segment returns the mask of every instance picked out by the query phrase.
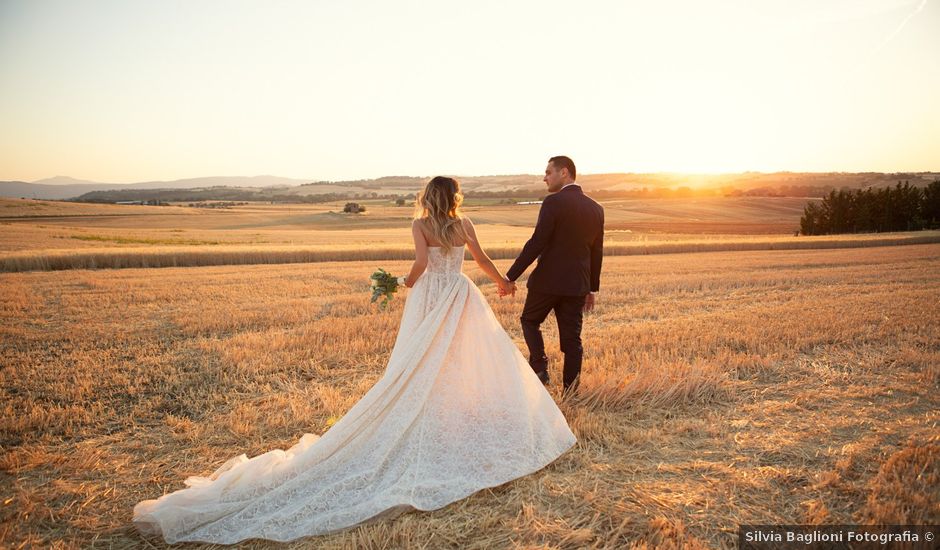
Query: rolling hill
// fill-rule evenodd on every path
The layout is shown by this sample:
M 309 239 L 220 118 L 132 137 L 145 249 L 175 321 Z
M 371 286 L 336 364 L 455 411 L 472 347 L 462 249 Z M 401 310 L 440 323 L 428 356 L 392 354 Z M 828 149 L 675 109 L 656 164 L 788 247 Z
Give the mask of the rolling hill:
M 217 176 L 164 181 L 150 181 L 124 184 L 97 182 L 61 176 L 31 182 L 15 181 L 0 181 L 0 196 L 15 198 L 101 200 L 143 200 L 160 197 L 154 190 L 200 190 L 199 196 L 171 198 L 162 200 L 231 200 L 237 196 L 238 200 L 269 200 L 273 197 L 286 200 L 314 195 L 360 196 L 379 195 L 409 195 L 421 190 L 428 177 L 391 176 L 374 179 L 334 181 L 315 181 L 263 175 L 259 176 Z M 891 186 L 903 180 L 919 187 L 940 178 L 940 172 L 908 173 L 811 173 L 779 172 L 773 173 L 745 172 L 737 174 L 708 175 L 659 173 L 651 174 L 618 173 L 614 174 L 583 174 L 577 180 L 586 190 L 610 195 L 623 193 L 662 195 L 661 190 L 673 190 L 673 196 L 718 195 L 821 196 L 831 189 L 877 187 Z M 458 176 L 464 191 L 474 193 L 541 192 L 545 189 L 539 174 Z

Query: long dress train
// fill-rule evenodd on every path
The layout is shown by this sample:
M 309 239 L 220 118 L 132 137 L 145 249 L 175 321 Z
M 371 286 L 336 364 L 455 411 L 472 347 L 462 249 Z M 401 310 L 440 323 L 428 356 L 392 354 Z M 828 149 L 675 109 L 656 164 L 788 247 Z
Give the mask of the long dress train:
M 249 459 L 245 454 L 233 457 L 208 477 L 191 477 L 185 480 L 187 487 L 134 506 L 133 522 L 142 532 L 162 535 L 167 542 L 194 541 L 229 544 L 252 538 L 287 541 L 306 536 L 329 533 L 411 509 L 434 510 L 479 491 L 537 471 L 569 449 L 576 440 L 560 410 L 500 324 L 477 286 L 461 270 L 465 250 L 431 247 L 427 271 L 416 281 L 407 298 L 398 335 L 384 375 L 345 415 L 320 437 L 308 433 L 287 450 L 276 449 Z

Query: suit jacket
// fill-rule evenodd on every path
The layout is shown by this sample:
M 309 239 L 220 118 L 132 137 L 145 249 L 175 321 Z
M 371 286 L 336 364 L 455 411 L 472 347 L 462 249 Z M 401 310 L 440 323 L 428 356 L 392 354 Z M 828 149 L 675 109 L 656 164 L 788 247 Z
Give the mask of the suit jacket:
M 599 289 L 603 250 L 604 211 L 602 206 L 582 192 L 580 186 L 572 185 L 544 198 L 533 234 L 507 273 L 508 280 L 515 281 L 537 257 L 539 262 L 528 279 L 527 288 L 544 293 L 566 296 L 582 296 Z

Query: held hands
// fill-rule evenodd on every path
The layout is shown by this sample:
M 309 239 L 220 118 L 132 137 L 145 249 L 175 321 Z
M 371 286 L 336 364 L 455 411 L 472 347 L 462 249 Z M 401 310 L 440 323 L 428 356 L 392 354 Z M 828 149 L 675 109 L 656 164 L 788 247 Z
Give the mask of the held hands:
M 498 293 L 500 297 L 510 295 L 514 295 L 516 291 L 516 286 L 515 282 L 510 281 L 506 278 L 502 278 L 498 283 Z

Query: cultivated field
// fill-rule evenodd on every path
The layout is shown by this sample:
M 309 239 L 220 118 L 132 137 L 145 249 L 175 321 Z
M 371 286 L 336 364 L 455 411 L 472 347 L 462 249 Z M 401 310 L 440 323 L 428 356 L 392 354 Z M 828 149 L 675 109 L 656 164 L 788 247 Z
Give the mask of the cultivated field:
M 342 214 L 343 203 L 316 205 L 277 205 L 253 203 L 223 210 L 174 206 L 99 205 L 0 198 L 0 234 L 0 272 L 95 268 L 168 267 L 302 262 L 411 259 L 410 208 L 391 205 L 386 201 L 365 201 L 367 214 Z M 842 236 L 794 237 L 806 199 L 761 197 L 685 199 L 619 200 L 604 202 L 606 217 L 605 252 L 607 256 L 738 250 L 816 249 L 904 244 L 940 243 L 940 231 Z M 464 211 L 473 221 L 490 256 L 500 259 L 515 258 L 536 222 L 539 205 L 511 204 L 475 204 L 472 200 Z
M 335 245 L 384 247 L 410 244 L 411 206 L 396 207 L 387 201 L 364 200 L 369 211 L 360 215 L 343 214 L 343 202 L 312 205 L 254 203 L 226 209 L 191 208 L 183 206 L 102 205 L 0 198 L 0 252 L 177 245 L 218 247 L 231 244 L 254 245 Z M 797 229 L 806 198 L 740 198 L 621 200 L 605 202 L 607 228 L 613 242 L 671 242 L 691 239 L 722 239 L 730 235 L 791 235 Z M 479 227 L 483 238 L 492 246 L 516 245 L 529 236 L 538 214 L 538 204 L 495 204 L 476 205 L 471 199 L 463 210 Z
M 417 513 L 340 534 L 281 545 L 254 541 L 244 547 L 403 548 L 670 548 L 733 547 L 739 523 L 940 523 L 940 244 L 872 248 L 714 252 L 606 258 L 598 309 L 586 318 L 583 396 L 560 404 L 580 442 L 547 469 L 429 513 Z M 0 432 L 0 547 L 164 547 L 159 540 L 143 540 L 129 524 L 135 502 L 181 488 L 185 476 L 208 474 L 228 458 L 291 446 L 305 432 L 321 433 L 381 376 L 397 329 L 402 300 L 383 313 L 369 306 L 367 277 L 378 265 L 402 274 L 409 261 L 383 261 L 13 273 L 0 273 L 3 411 Z M 467 265 L 505 327 L 524 350 L 517 319 L 525 293 L 502 300 L 476 267 Z M 557 334 L 549 321 L 553 381 L 560 380 Z M 69 226 L 56 222 L 42 240 Z M 99 233 L 120 234 L 120 227 L 94 228 Z

